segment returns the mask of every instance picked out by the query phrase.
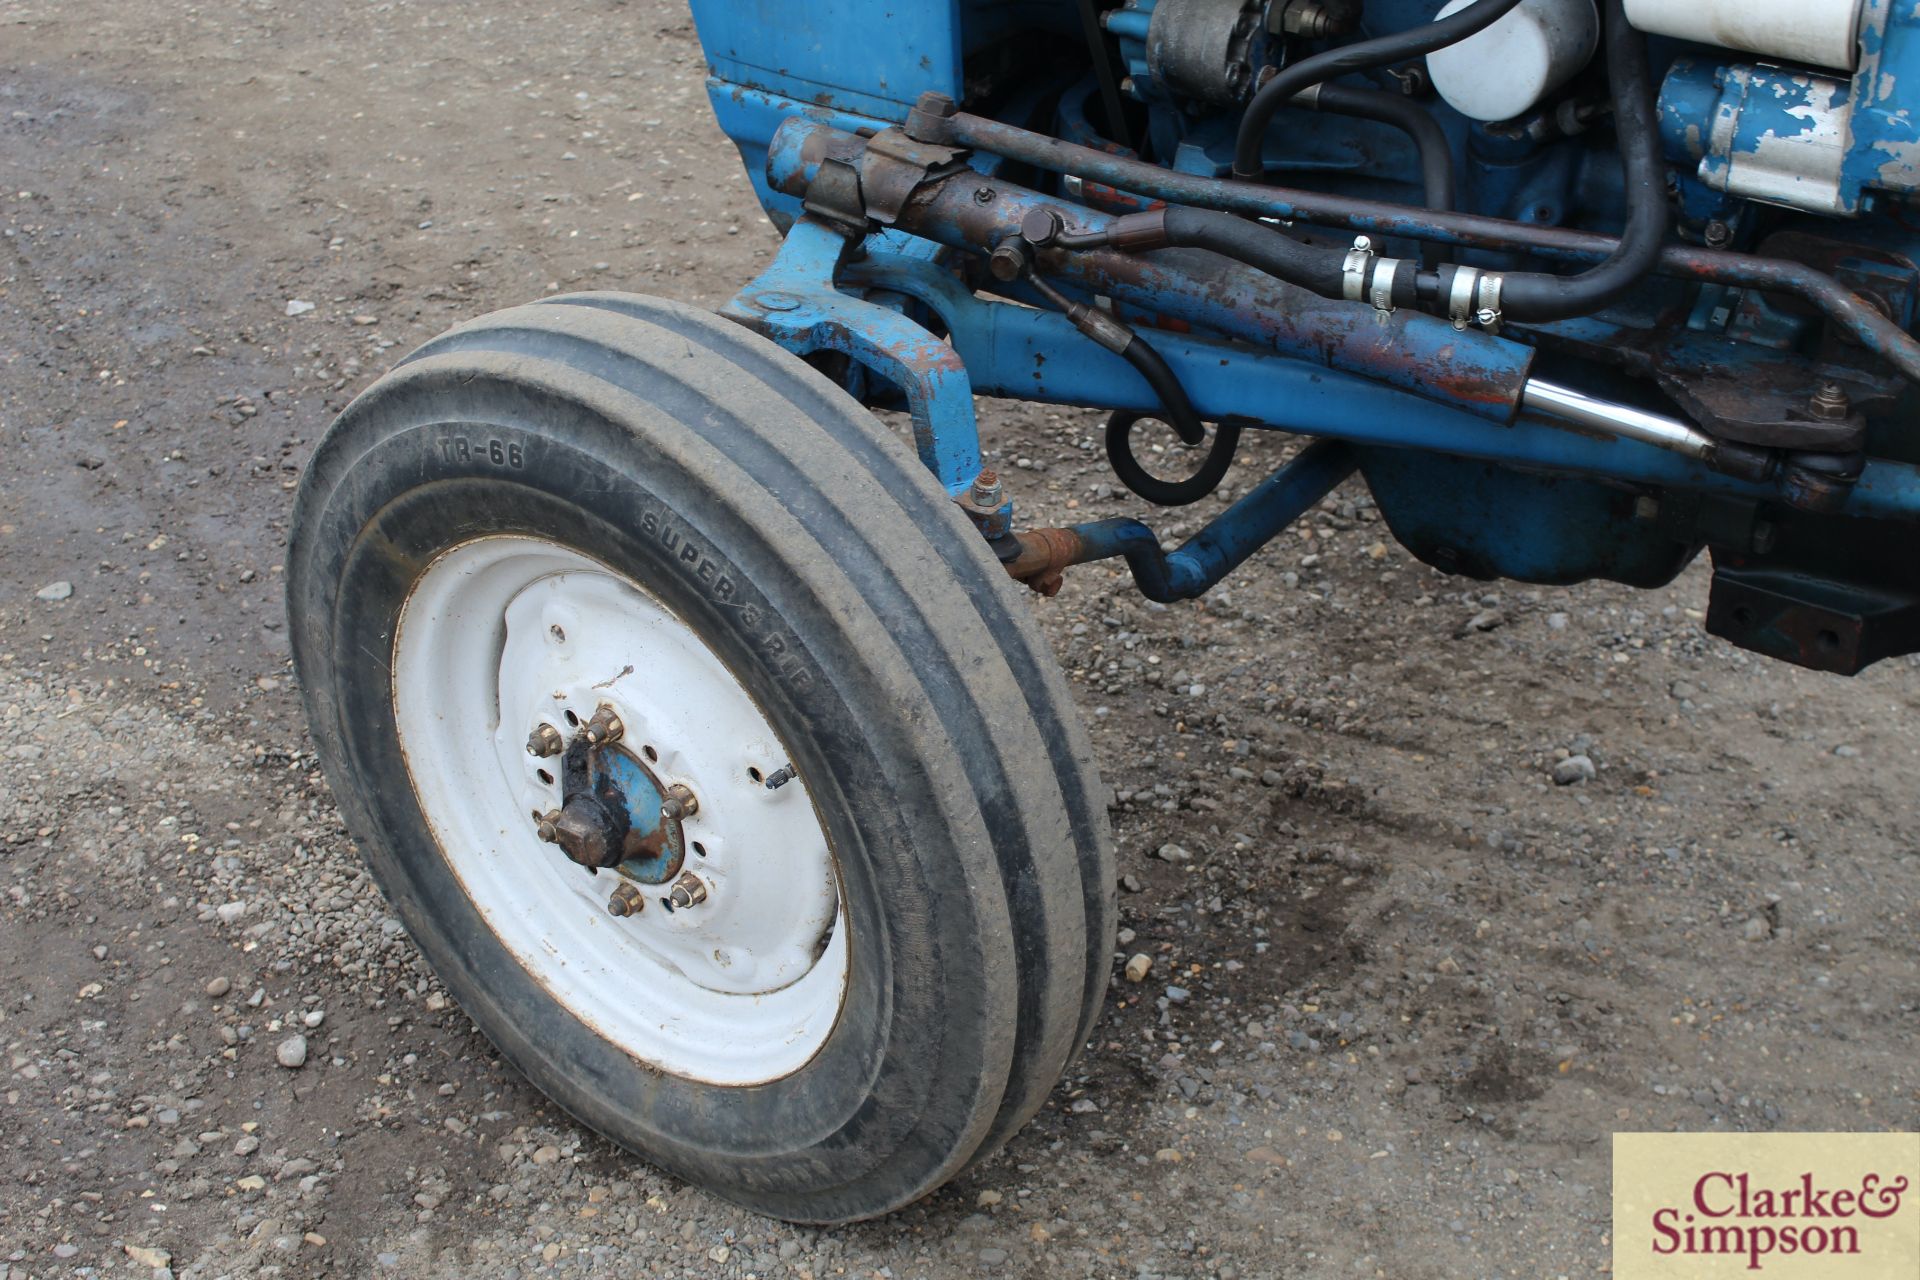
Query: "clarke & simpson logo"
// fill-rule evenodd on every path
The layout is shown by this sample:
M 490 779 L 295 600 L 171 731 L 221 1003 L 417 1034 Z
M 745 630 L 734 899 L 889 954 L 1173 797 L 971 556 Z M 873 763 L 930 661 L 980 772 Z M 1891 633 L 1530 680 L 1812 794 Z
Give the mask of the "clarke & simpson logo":
M 1614 1145 L 1614 1275 L 1617 1280 L 1692 1280 L 1760 1274 L 1772 1280 L 1882 1280 L 1915 1280 L 1920 1271 L 1920 1134 L 1616 1134 Z

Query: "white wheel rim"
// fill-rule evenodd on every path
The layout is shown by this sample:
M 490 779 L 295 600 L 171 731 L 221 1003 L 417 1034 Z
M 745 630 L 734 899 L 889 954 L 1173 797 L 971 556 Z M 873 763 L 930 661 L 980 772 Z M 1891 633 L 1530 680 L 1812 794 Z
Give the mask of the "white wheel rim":
M 471 541 L 440 556 L 418 580 L 401 613 L 393 667 L 394 718 L 416 797 L 448 863 L 487 926 L 539 984 L 584 1023 L 634 1057 L 672 1074 L 724 1085 L 759 1084 L 794 1072 L 817 1052 L 834 1027 L 846 989 L 849 944 L 830 847 L 802 778 L 770 791 L 762 782 L 792 760 L 774 729 L 737 679 L 691 627 L 636 584 L 577 552 L 536 538 L 501 536 Z M 617 919 L 606 907 L 620 873 L 592 874 L 537 837 L 533 814 L 562 806 L 559 759 L 530 756 L 526 738 L 542 722 L 572 736 L 604 702 L 622 717 L 625 748 L 656 753 L 647 765 L 663 785 L 686 784 L 700 803 L 685 827 L 686 866 L 709 890 L 698 907 L 667 912 L 668 885 L 642 885 L 647 905 L 639 915 Z

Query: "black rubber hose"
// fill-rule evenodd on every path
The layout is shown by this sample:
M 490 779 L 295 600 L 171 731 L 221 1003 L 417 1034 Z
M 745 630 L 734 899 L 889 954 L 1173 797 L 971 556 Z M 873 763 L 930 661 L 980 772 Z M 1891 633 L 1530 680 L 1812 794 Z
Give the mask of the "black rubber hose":
M 1244 179 L 1256 178 L 1264 172 L 1263 154 L 1266 129 L 1279 109 L 1303 91 L 1349 73 L 1367 70 L 1419 57 L 1458 42 L 1486 28 L 1517 6 L 1520 0 L 1480 0 L 1439 21 L 1321 53 L 1285 67 L 1256 93 L 1242 118 L 1236 137 L 1233 176 Z
M 1389 125 L 1406 134 L 1416 147 L 1420 162 L 1426 208 L 1436 211 L 1450 211 L 1455 205 L 1455 183 L 1452 152 L 1447 136 L 1433 115 L 1423 106 L 1398 93 L 1330 83 L 1321 85 L 1311 105 L 1322 111 L 1372 120 Z
M 1157 505 L 1170 507 L 1189 505 L 1211 494 L 1224 478 L 1236 452 L 1241 428 L 1235 424 L 1223 423 L 1216 427 L 1213 441 L 1199 469 L 1189 476 L 1177 481 L 1169 481 L 1153 475 L 1140 463 L 1132 448 L 1131 435 L 1133 425 L 1149 415 L 1117 410 L 1108 418 L 1104 442 L 1110 465 L 1123 485 L 1138 496 Z
M 1624 171 L 1628 216 L 1617 250 L 1585 272 L 1566 277 L 1534 272 L 1505 274 L 1499 307 L 1504 315 L 1516 321 L 1548 321 L 1589 314 L 1616 301 L 1650 274 L 1660 261 L 1669 223 L 1666 171 L 1657 140 L 1654 91 L 1645 38 L 1628 24 L 1622 0 L 1608 0 L 1605 18 L 1605 49 L 1619 150 Z
M 1169 246 L 1200 248 L 1214 252 L 1335 300 L 1343 296 L 1345 250 L 1304 244 L 1269 226 L 1216 211 L 1174 206 L 1164 212 L 1165 239 Z
M 1183 441 L 1196 446 L 1205 438 L 1205 427 L 1180 381 L 1158 352 L 1136 332 L 1120 354 L 1146 379 L 1163 406 L 1166 419 Z

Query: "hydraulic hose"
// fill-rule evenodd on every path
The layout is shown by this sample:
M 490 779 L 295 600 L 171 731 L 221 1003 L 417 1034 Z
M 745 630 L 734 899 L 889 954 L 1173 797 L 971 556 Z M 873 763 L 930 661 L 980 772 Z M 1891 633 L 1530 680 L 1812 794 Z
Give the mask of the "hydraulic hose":
M 1481 31 L 1515 8 L 1521 0 L 1479 0 L 1453 14 L 1427 25 L 1330 50 L 1285 67 L 1254 94 L 1236 134 L 1233 176 L 1244 179 L 1258 178 L 1264 171 L 1263 153 L 1267 127 L 1279 109 L 1307 89 L 1344 75 L 1416 58 L 1458 42 Z
M 1329 298 L 1343 297 L 1343 250 L 1305 244 L 1271 227 L 1220 212 L 1176 206 L 1137 217 L 1161 217 L 1165 246 L 1207 249 Z
M 1581 273 L 1564 277 L 1541 273 L 1507 273 L 1502 284 L 1501 309 L 1510 319 L 1547 322 L 1592 313 L 1618 300 L 1650 274 L 1660 261 L 1669 223 L 1664 164 L 1657 141 L 1654 94 L 1645 38 L 1628 24 L 1622 0 L 1607 0 L 1605 20 L 1605 48 L 1619 150 L 1625 176 L 1628 217 L 1618 248 L 1601 262 Z
M 1131 440 L 1132 427 L 1146 415 L 1126 411 L 1117 411 L 1109 416 L 1104 435 L 1105 451 L 1117 478 L 1135 495 L 1160 506 L 1185 506 L 1198 501 L 1213 492 L 1224 478 L 1235 454 L 1241 429 L 1237 424 L 1223 423 L 1216 427 L 1214 440 L 1199 468 L 1192 475 L 1176 481 L 1165 480 L 1147 471 L 1133 451 Z
M 1449 211 L 1455 204 L 1453 157 L 1446 134 L 1430 111 L 1399 93 L 1328 83 L 1308 92 L 1303 103 L 1322 111 L 1372 120 L 1392 126 L 1406 134 L 1417 149 L 1421 167 L 1425 206 L 1432 211 Z
M 1196 447 L 1206 440 L 1206 430 L 1185 389 L 1166 361 L 1147 341 L 1107 313 L 1067 298 L 1036 273 L 1026 277 L 1037 292 L 1063 311 L 1078 329 L 1128 361 L 1150 385 L 1161 405 L 1161 415 L 1185 444 Z M 1179 481 L 1164 480 L 1149 473 L 1131 450 L 1131 427 L 1145 415 L 1117 412 L 1109 418 L 1103 442 L 1115 474 L 1130 491 L 1160 506 L 1190 505 L 1211 493 L 1223 479 L 1237 449 L 1241 429 L 1235 424 L 1220 424 L 1198 470 Z
M 1590 314 L 1609 306 L 1642 282 L 1660 263 L 1669 222 L 1664 163 L 1657 145 L 1652 81 L 1644 38 L 1626 23 L 1623 0 L 1607 0 L 1606 54 L 1628 205 L 1627 225 L 1617 246 L 1603 261 L 1571 277 L 1534 272 L 1456 273 L 1452 267 L 1416 273 L 1409 264 L 1393 263 L 1391 276 L 1384 273 L 1391 259 L 1369 259 L 1358 265 L 1359 278 L 1350 273 L 1345 249 L 1304 244 L 1267 226 L 1219 212 L 1177 206 L 1121 218 L 1106 239 L 1117 247 L 1147 249 L 1165 245 L 1208 249 L 1329 298 L 1369 298 L 1395 306 L 1450 300 L 1462 278 L 1462 300 L 1510 321 L 1543 322 Z

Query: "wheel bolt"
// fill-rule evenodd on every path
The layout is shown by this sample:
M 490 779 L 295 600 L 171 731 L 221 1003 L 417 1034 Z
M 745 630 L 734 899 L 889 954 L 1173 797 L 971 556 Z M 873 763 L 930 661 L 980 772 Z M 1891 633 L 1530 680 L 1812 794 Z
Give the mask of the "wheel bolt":
M 704 902 L 708 895 L 707 887 L 699 877 L 691 872 L 684 872 L 674 883 L 666 900 L 669 909 L 686 909 Z
M 549 724 L 543 723 L 532 731 L 527 742 L 527 752 L 532 756 L 542 758 L 558 755 L 564 750 L 564 740 L 558 729 Z
M 539 818 L 536 833 L 540 840 L 551 843 L 556 842 L 558 837 L 558 829 L 557 825 L 561 816 L 561 811 L 556 809 L 547 812 Z
M 601 703 L 587 724 L 585 732 L 588 743 L 596 747 L 609 745 L 619 740 L 624 731 L 624 725 L 619 716 L 609 704 Z
M 630 882 L 623 882 L 613 893 L 606 907 L 610 914 L 616 917 L 626 917 L 640 914 L 644 909 L 645 904 L 644 897 L 636 885 Z
M 695 815 L 699 808 L 699 802 L 694 793 L 685 784 L 673 784 L 668 788 L 661 807 L 661 818 L 668 821 L 683 819 Z

